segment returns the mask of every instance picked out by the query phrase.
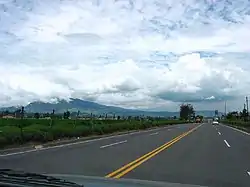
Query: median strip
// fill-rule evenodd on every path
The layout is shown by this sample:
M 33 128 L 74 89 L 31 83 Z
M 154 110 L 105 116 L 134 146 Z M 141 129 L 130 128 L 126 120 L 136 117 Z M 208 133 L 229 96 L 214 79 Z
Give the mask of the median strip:
M 123 176 L 137 167 L 151 158 L 158 154 L 172 145 L 195 130 L 195 129 L 199 128 L 202 124 L 180 135 L 168 142 L 150 152 L 131 162 L 126 165 L 125 165 L 111 173 L 105 176 L 107 178 L 119 178 Z

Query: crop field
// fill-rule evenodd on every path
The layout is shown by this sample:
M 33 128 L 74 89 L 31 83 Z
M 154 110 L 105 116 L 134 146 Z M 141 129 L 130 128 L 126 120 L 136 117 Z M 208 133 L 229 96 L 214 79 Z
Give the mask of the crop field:
M 82 137 L 86 136 L 108 134 L 116 132 L 134 130 L 145 129 L 157 126 L 170 125 L 176 124 L 185 123 L 185 121 L 177 120 L 119 120 L 86 120 L 76 119 L 78 120 L 70 119 L 10 119 L 5 119 L 1 118 L 0 121 L 0 148 L 3 148 L 27 143 L 31 142 L 36 143 L 44 143 L 50 141 L 66 138 L 78 137 Z

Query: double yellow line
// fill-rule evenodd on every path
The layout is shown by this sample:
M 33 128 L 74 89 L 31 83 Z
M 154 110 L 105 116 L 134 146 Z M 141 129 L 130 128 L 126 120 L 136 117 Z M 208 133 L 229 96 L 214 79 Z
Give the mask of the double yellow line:
M 148 160 L 161 152 L 169 147 L 173 144 L 175 143 L 192 132 L 196 129 L 202 125 L 200 125 L 180 135 L 168 142 L 150 152 L 131 162 L 125 165 L 111 173 L 105 176 L 107 178 L 119 178 L 123 176 L 140 165 Z

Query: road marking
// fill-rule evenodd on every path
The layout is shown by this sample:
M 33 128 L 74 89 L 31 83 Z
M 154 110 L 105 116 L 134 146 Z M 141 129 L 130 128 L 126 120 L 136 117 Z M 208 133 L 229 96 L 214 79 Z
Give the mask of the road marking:
M 218 132 L 219 135 L 222 135 L 220 134 L 222 133 Z
M 248 171 L 247 172 L 247 173 L 250 177 L 250 172 Z
M 248 135 L 250 135 L 250 133 L 248 133 L 242 130 L 226 125 L 222 125 L 226 127 L 234 130 L 242 133 Z
M 229 143 L 225 140 L 224 139 L 225 144 L 229 147 L 230 147 Z
M 24 151 L 17 152 L 13 153 L 9 153 L 0 155 L 0 157 L 3 157 L 16 155 L 23 154 L 27 153 L 34 152 L 42 150 L 45 150 L 45 148 L 40 148 L 42 149 L 35 149 Z
M 198 126 L 176 137 L 170 141 L 157 148 L 150 152 L 144 155 L 129 163 L 114 171 L 110 173 L 105 176 L 107 178 L 119 178 L 123 176 L 137 167 L 148 160 L 161 152 L 169 147 L 173 144 L 177 142 L 181 139 L 189 134 L 201 126 L 201 125 Z
M 157 133 L 159 132 L 157 132 L 149 134 L 150 136 L 155 135 L 159 134 Z
M 128 141 L 126 140 L 118 142 L 117 142 L 105 145 L 104 145 L 99 148 L 104 148 L 116 145 L 120 144 L 125 143 Z

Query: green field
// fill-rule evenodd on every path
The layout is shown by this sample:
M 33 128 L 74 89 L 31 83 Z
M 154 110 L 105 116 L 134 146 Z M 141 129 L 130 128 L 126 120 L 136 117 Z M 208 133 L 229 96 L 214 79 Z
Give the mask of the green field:
M 176 124 L 185 123 L 185 121 L 175 120 L 141 120 L 143 121 L 135 120 L 87 120 L 57 119 L 51 120 L 47 119 L 0 119 L 0 148 L 2 148 L 24 144 L 31 142 L 34 143 L 44 143 L 50 141 L 66 138 L 77 137 L 82 137 L 86 136 L 108 134 L 116 132 L 123 131 L 145 129 L 157 126 L 169 125 Z

